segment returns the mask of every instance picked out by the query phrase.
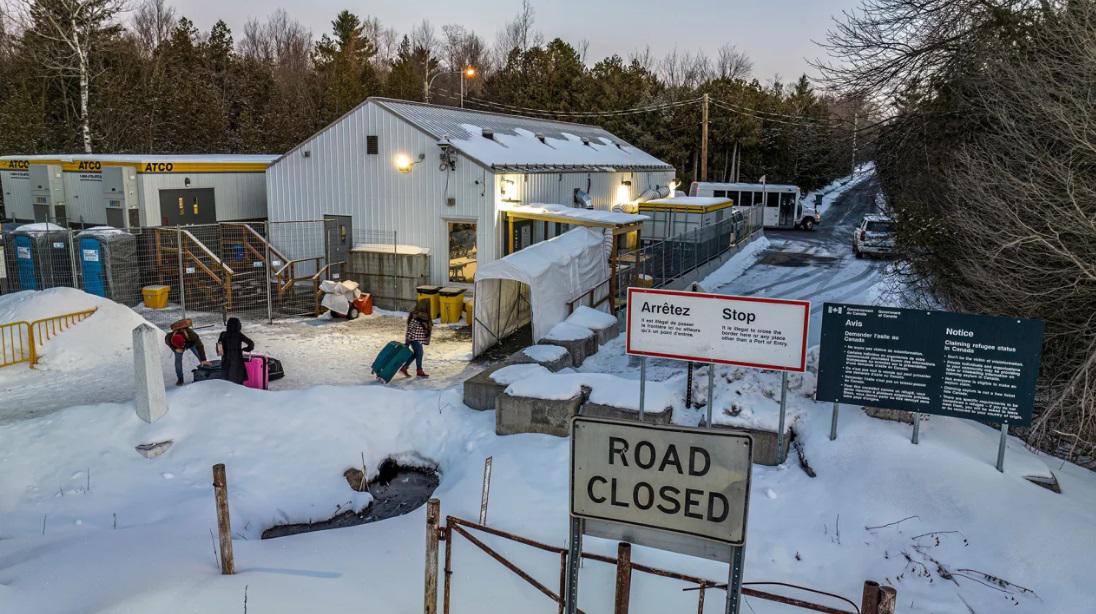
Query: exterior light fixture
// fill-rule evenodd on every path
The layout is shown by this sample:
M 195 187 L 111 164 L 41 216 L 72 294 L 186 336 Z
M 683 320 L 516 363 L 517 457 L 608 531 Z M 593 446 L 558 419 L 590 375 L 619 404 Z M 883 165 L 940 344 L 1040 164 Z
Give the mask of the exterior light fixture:
M 400 153 L 396 155 L 394 159 L 394 163 L 397 169 L 401 173 L 410 173 L 414 165 L 425 159 L 425 154 L 420 154 L 416 160 L 412 160 L 408 155 Z
M 464 77 L 469 79 L 474 78 L 477 74 L 476 69 L 472 66 L 467 66 L 464 70 Z

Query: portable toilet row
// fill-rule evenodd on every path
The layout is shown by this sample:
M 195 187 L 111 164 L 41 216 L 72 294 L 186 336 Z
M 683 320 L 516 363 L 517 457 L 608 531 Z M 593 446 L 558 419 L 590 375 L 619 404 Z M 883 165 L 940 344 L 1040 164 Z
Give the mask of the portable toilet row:
M 83 291 L 132 306 L 138 302 L 140 291 L 140 274 L 137 259 L 137 238 L 130 233 L 110 227 L 97 227 L 80 232 L 75 238 L 77 252 L 78 272 L 72 269 L 74 259 L 70 253 L 69 231 L 52 224 L 32 224 L 19 227 L 4 237 L 5 258 L 9 263 L 9 285 L 11 290 L 37 290 L 55 287 L 75 287 L 77 279 Z

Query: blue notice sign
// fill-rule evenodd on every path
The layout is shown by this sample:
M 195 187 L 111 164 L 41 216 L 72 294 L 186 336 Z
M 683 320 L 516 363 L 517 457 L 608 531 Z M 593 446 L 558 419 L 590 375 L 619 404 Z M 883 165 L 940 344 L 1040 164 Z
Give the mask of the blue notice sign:
M 1031 420 L 1044 331 L 1044 322 L 1014 318 L 872 306 L 825 303 L 823 311 L 822 333 L 818 375 L 817 400 L 839 402 L 1027 426 Z

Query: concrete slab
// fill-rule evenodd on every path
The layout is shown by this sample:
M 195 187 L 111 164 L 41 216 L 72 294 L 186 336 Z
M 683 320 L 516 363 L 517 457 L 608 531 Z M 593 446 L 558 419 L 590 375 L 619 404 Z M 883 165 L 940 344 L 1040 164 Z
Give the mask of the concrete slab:
M 638 411 L 631 409 L 618 408 L 610 405 L 587 402 L 581 407 L 581 415 L 585 416 L 626 421 L 638 421 L 639 416 Z M 645 410 L 642 423 L 656 425 L 668 425 L 672 423 L 672 408 L 666 407 L 650 411 Z
M 564 368 L 573 367 L 570 351 L 565 351 L 553 359 L 546 359 L 549 353 L 541 352 L 533 352 L 536 356 L 531 356 L 525 352 L 531 348 L 526 348 L 515 353 L 507 358 L 507 362 L 513 364 L 526 364 L 535 363 L 545 367 L 550 371 L 557 372 Z M 555 345 L 550 345 L 553 349 L 561 346 Z
M 725 429 L 748 433 L 753 437 L 753 460 L 754 464 L 769 466 L 776 466 L 781 464 L 786 460 L 791 440 L 791 428 L 786 430 L 784 439 L 785 447 L 782 455 L 777 454 L 777 431 L 772 431 L 720 425 L 716 423 L 715 428 Z
M 478 410 L 490 410 L 495 408 L 496 397 L 504 391 L 506 386 L 495 383 L 490 377 L 494 372 L 513 363 L 508 360 L 484 370 L 466 380 L 463 385 L 463 403 L 470 408 Z
M 543 345 L 555 345 L 563 347 L 568 350 L 571 358 L 571 366 L 576 367 L 580 366 L 589 355 L 596 353 L 597 347 L 597 338 L 595 333 L 591 332 L 589 336 L 584 338 L 568 340 L 542 339 L 539 343 Z M 588 351 L 592 344 L 593 352 Z
M 512 396 L 504 392 L 496 398 L 496 435 L 506 435 L 524 433 L 539 433 L 565 437 L 569 436 L 570 419 L 577 415 L 587 394 L 586 389 L 569 399 L 553 400 Z

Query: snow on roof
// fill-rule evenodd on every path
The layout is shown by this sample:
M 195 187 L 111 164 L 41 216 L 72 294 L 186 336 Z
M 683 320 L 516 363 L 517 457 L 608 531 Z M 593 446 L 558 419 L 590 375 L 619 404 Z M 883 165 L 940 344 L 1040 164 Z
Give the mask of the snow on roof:
M 798 186 L 789 184 L 761 183 L 734 183 L 712 182 L 694 182 L 697 187 L 715 189 L 738 190 L 751 190 L 762 191 L 763 189 L 769 191 L 799 191 Z
M 484 165 L 495 169 L 530 172 L 586 168 L 594 170 L 673 170 L 673 167 L 599 127 L 573 123 L 379 98 L 373 98 L 374 102 L 440 140 L 447 139 L 455 148 Z
M 66 229 L 56 224 L 48 223 L 33 223 L 19 226 L 14 230 L 18 232 L 32 232 L 36 233 L 56 231 L 63 231 Z
M 678 196 L 650 200 L 639 203 L 639 207 L 667 205 L 680 207 L 701 208 L 705 208 L 730 203 L 733 201 L 727 198 L 721 197 Z
M 585 209 L 565 206 L 557 204 L 534 203 L 528 205 L 510 204 L 503 206 L 500 210 L 535 216 L 550 216 L 574 220 L 575 225 L 588 225 L 592 224 L 607 225 L 624 225 L 638 223 L 651 219 L 648 216 L 592 209 Z

